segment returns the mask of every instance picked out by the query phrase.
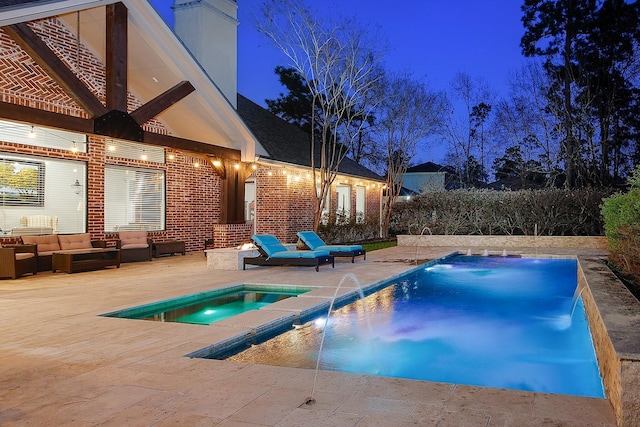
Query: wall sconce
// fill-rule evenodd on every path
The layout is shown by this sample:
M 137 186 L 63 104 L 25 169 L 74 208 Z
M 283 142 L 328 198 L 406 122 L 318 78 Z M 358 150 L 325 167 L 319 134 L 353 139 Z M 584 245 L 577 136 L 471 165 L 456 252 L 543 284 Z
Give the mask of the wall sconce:
M 81 193 L 83 185 L 79 183 L 79 181 L 77 178 L 74 183 L 70 186 L 73 188 L 75 194 L 78 195 Z

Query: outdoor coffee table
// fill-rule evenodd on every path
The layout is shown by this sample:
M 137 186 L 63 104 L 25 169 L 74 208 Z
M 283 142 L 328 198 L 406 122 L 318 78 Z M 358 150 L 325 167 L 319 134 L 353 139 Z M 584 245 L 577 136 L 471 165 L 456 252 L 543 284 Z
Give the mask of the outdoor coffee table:
M 120 250 L 115 248 L 92 248 L 88 249 L 83 249 L 65 250 L 57 251 L 52 254 L 52 271 L 55 272 L 58 270 L 68 273 L 83 271 L 101 268 L 109 266 L 113 266 L 120 267 Z
M 175 253 L 180 253 L 185 256 L 185 241 L 180 241 L 174 240 L 172 241 L 161 241 L 152 243 L 153 257 L 159 257 L 163 255 L 172 255 Z

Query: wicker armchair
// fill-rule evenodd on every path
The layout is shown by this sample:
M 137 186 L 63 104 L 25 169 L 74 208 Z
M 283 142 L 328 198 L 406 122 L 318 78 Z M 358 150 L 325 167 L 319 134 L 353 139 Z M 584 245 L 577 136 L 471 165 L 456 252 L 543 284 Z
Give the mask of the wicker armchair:
M 37 274 L 37 245 L 14 245 L 0 248 L 0 277 L 5 278 L 10 278 L 15 279 L 27 273 Z
M 121 249 L 121 262 L 152 261 L 152 246 L 153 240 L 147 236 L 147 231 L 120 231 L 116 243 L 116 248 Z

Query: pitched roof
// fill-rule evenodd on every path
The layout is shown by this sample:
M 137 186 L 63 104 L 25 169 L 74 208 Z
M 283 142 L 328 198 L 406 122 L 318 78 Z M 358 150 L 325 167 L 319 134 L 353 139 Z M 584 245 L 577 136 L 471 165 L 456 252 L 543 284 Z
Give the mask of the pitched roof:
M 285 121 L 242 95 L 238 94 L 237 107 L 238 112 L 258 141 L 268 154 L 269 159 L 280 162 L 309 167 L 311 166 L 310 155 L 310 141 L 309 134 L 295 125 Z M 375 180 L 383 180 L 379 175 L 345 156 L 339 167 L 339 173 Z M 316 153 L 316 159 L 319 159 L 319 153 Z
M 406 172 L 408 173 L 427 172 L 445 172 L 450 173 L 452 172 L 450 168 L 446 166 L 443 166 L 429 161 L 424 163 L 408 168 Z

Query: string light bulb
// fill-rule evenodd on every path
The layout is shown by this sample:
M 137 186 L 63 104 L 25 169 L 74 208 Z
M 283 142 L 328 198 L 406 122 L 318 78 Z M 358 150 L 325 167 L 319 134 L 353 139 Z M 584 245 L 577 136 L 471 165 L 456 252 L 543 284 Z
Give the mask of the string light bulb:
M 222 162 L 218 159 L 214 159 L 212 163 L 214 167 L 218 168 L 222 166 Z
M 146 161 L 148 158 L 148 154 L 147 156 L 146 150 L 143 150 L 141 156 L 141 160 Z
M 78 148 L 76 142 L 74 141 L 72 141 L 71 152 L 76 153 L 78 152 Z
M 234 169 L 237 170 L 241 169 L 240 168 L 240 164 L 239 163 L 235 163 L 234 165 Z
M 31 126 L 31 129 L 28 134 L 28 138 L 33 139 L 37 138 L 36 137 L 35 129 L 34 126 Z

